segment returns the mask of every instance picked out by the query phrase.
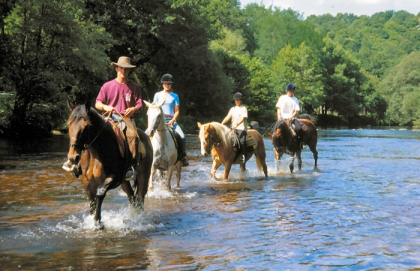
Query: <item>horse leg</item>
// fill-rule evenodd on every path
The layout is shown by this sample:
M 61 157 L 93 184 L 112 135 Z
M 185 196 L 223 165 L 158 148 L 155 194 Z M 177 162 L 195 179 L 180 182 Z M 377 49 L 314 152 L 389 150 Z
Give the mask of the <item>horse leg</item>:
M 302 166 L 301 151 L 298 151 L 296 154 L 298 161 L 298 168 L 300 171 Z
M 224 174 L 223 179 L 224 181 L 228 180 L 228 177 L 231 169 L 232 163 L 227 163 L 225 166 Z
M 104 228 L 104 226 L 102 222 L 101 221 L 101 208 L 103 201 L 105 197 L 105 193 L 104 195 L 97 195 L 96 198 L 96 210 L 94 219 L 95 223 L 95 228 L 101 230 L 105 229 Z
M 133 189 L 132 188 L 129 181 L 123 181 L 120 186 L 121 186 L 122 189 L 126 194 L 128 198 L 130 203 L 132 206 L 136 206 L 136 202 Z M 137 185 L 138 184 L 134 183 L 135 188 L 137 191 Z
M 177 188 L 180 188 L 180 182 L 181 176 L 182 164 L 178 161 L 175 166 L 176 168 L 176 170 L 177 174 L 176 172 L 177 184 Z
M 276 167 L 276 171 L 277 173 L 280 169 L 281 159 L 282 158 L 283 152 L 278 152 L 275 150 L 274 149 L 275 157 Z
M 216 159 L 213 160 L 212 168 L 210 174 L 211 177 L 217 179 L 215 174 L 217 170 L 220 166 L 221 164 L 220 160 Z
M 153 190 L 153 177 L 156 171 L 155 167 L 153 165 L 152 167 L 149 179 L 149 188 L 147 189 L 152 190 Z
M 170 192 L 171 188 L 171 180 L 174 168 L 174 166 L 173 165 L 169 166 L 169 167 L 167 171 L 167 178 L 166 187 Z
M 293 173 L 294 168 L 294 164 L 295 154 L 293 154 L 295 153 L 291 154 L 291 161 L 289 165 L 290 172 Z
M 316 146 L 314 145 L 310 145 L 312 146 L 309 146 L 312 153 L 313 153 L 314 161 L 315 162 L 314 165 L 314 170 L 318 170 L 317 165 L 318 155 L 318 151 L 316 150 Z

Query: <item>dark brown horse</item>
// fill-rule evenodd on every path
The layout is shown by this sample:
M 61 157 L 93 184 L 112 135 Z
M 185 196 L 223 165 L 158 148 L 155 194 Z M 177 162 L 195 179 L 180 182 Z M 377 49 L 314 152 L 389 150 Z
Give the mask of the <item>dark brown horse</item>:
M 148 189 L 148 184 L 153 158 L 153 150 L 148 136 L 142 131 L 137 128 L 137 132 L 146 149 L 146 155 L 141 158 L 134 166 L 137 173 L 132 188 L 129 181 L 126 181 L 126 173 L 133 163 L 131 153 L 127 153 L 124 157 L 122 156 L 116 134 L 112 124 L 107 121 L 88 104 L 88 103 L 85 105 L 78 105 L 68 104 L 72 111 L 68 121 L 70 142 L 70 146 L 68 156 L 69 162 L 78 167 L 78 173 L 82 176 L 82 180 L 87 194 L 90 201 L 90 212 L 94 217 L 96 227 L 102 229 L 101 216 L 101 207 L 107 192 L 120 186 L 127 195 L 130 203 L 134 206 L 139 207 L 143 210 L 144 199 Z M 128 146 L 126 145 L 126 152 L 130 152 Z
M 301 152 L 302 150 L 298 141 L 297 141 L 292 133 L 291 128 L 288 122 L 284 120 L 280 120 L 275 123 L 271 132 L 268 132 L 268 134 L 272 139 L 272 143 L 274 147 L 275 151 L 274 151 L 277 162 L 280 162 L 283 153 L 288 153 L 292 158 L 289 168 L 292 173 L 294 169 L 294 158 L 296 153 L 298 161 L 298 167 L 300 171 L 302 165 Z M 312 119 L 309 115 L 303 115 L 298 118 L 298 120 L 302 125 L 302 138 L 303 142 L 307 145 L 313 154 L 314 159 L 315 163 L 314 166 L 314 170 L 318 170 L 317 169 L 318 152 L 316 148 L 317 142 L 317 129 Z

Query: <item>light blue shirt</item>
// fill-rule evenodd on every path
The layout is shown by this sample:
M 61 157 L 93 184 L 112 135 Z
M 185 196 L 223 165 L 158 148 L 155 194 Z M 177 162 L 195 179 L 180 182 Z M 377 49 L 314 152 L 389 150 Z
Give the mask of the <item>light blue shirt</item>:
M 165 115 L 169 115 L 173 118 L 175 111 L 175 106 L 180 106 L 179 96 L 175 93 L 173 92 L 169 93 L 169 94 L 164 91 L 159 91 L 161 92 L 157 92 L 154 96 L 153 102 L 160 104 L 165 100 L 165 102 L 162 106 L 162 109 Z

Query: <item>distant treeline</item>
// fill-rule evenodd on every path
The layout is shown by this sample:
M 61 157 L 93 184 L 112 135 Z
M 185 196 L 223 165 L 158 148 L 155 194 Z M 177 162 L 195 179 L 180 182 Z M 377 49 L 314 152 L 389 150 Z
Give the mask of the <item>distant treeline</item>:
M 94 100 L 102 84 L 116 76 L 109 64 L 122 55 L 129 56 L 137 67 L 130 77 L 141 85 L 144 99 L 151 101 L 154 93 L 161 88 L 159 80 L 162 74 L 171 73 L 174 77 L 174 90 L 179 94 L 181 102 L 181 124 L 187 132 L 195 131 L 195 121 L 220 121 L 232 105 L 232 94 L 238 91 L 244 94 L 244 104 L 248 107 L 250 121 L 258 121 L 261 126 L 270 126 L 275 120 L 275 103 L 289 81 L 297 85 L 296 95 L 301 102 L 302 112 L 312 114 L 322 126 L 334 125 L 337 119 L 348 125 L 397 125 L 420 126 L 420 25 L 420 17 L 404 11 L 389 11 L 377 13 L 370 17 L 347 14 L 312 16 L 304 19 L 298 11 L 250 4 L 242 8 L 237 0 L 205 0 L 201 1 L 169 0 L 142 1 L 86 0 L 59 1 L 55 0 L 16 0 L 2 2 L 0 9 L 1 24 L 0 43 L 0 134 L 7 132 L 17 138 L 38 134 L 42 136 L 54 129 L 62 129 L 68 116 L 67 99 L 78 101 Z M 145 123 L 144 110 L 137 119 L 140 125 Z

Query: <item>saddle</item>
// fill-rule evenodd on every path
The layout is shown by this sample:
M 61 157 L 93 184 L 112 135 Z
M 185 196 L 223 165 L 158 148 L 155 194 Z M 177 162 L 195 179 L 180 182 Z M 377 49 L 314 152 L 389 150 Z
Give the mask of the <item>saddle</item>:
M 121 157 L 123 158 L 126 157 L 128 142 L 127 138 L 125 134 L 125 130 L 127 129 L 127 125 L 124 121 L 120 121 L 116 122 L 111 118 L 105 118 L 105 120 L 111 124 L 116 135 L 117 142 L 119 147 Z M 142 159 L 141 158 L 146 156 L 146 149 L 144 144 L 137 136 L 137 146 L 138 152 L 140 155 L 140 160 Z
M 234 131 L 232 129 L 231 133 L 232 147 L 234 152 L 235 152 L 239 151 L 242 147 L 240 142 L 238 134 Z M 253 151 L 255 148 L 256 150 L 256 143 L 254 139 L 251 135 L 247 134 L 246 137 L 245 142 L 247 150 L 248 151 Z

